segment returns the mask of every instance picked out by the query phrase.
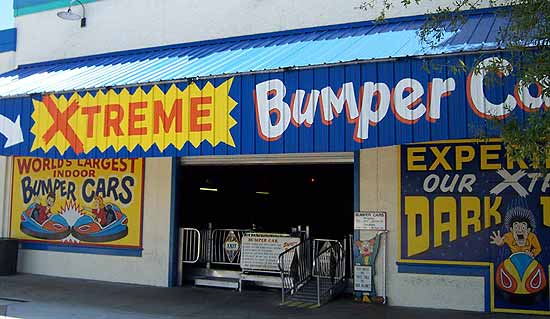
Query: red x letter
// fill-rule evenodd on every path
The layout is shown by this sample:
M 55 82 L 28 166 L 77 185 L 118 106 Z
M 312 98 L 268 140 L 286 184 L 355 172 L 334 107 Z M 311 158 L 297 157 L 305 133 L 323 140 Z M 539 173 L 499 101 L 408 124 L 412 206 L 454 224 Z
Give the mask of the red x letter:
M 54 121 L 52 125 L 43 136 L 45 143 L 48 144 L 58 131 L 62 133 L 73 149 L 76 154 L 81 154 L 84 150 L 83 145 L 75 132 L 68 122 L 69 120 L 79 108 L 79 104 L 74 100 L 62 114 L 58 109 L 57 106 L 49 96 L 43 96 L 43 102 Z

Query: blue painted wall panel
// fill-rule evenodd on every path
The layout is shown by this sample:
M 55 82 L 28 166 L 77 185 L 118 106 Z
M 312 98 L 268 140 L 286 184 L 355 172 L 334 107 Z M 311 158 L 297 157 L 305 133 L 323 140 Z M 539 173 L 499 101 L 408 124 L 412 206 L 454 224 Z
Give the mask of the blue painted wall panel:
M 15 28 L 11 28 L 11 29 L 0 30 L 0 53 L 3 52 L 15 51 L 16 49 L 17 36 L 17 32 Z
M 315 144 L 314 149 L 315 152 L 329 152 L 329 143 L 326 142 L 329 140 L 328 129 L 329 131 L 329 126 L 325 125 L 314 125 L 314 132 L 313 130 Z M 327 68 L 319 68 L 314 70 L 314 87 L 325 87 L 329 85 L 328 70 Z M 322 115 L 320 109 L 320 101 L 317 105 L 317 110 L 315 113 L 315 122 L 322 122 Z
M 346 119 L 345 113 L 337 117 L 335 114 L 332 123 L 329 127 L 329 151 L 339 151 L 339 148 L 345 140 L 345 128 L 347 119 Z M 345 71 L 343 66 L 337 66 L 329 68 L 329 83 L 334 92 L 337 93 L 345 81 Z M 328 100 L 326 103 L 330 103 Z
M 253 88 L 255 84 L 255 75 L 247 75 L 242 77 L 236 77 L 242 81 L 241 90 L 241 99 L 238 103 L 237 107 L 240 108 L 241 116 L 241 124 L 236 126 L 241 128 L 241 143 L 239 147 L 241 150 L 241 154 L 255 154 L 256 152 L 255 144 L 256 132 L 256 115 L 254 99 L 254 92 L 249 91 L 251 87 Z
M 296 153 L 300 151 L 298 147 L 300 144 L 299 139 L 299 135 L 297 130 L 290 128 L 287 132 L 284 137 L 284 149 L 286 153 Z M 284 72 L 284 83 L 286 83 L 292 87 L 299 87 L 299 72 L 295 71 Z

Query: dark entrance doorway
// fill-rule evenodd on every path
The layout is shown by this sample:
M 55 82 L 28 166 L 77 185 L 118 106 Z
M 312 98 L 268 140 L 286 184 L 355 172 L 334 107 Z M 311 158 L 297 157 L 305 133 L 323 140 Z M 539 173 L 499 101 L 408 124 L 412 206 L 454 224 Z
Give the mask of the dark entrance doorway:
M 258 231 L 288 233 L 291 227 L 309 225 L 312 238 L 343 238 L 353 232 L 353 205 L 354 199 L 353 164 L 309 164 L 307 165 L 235 165 L 213 166 L 184 166 L 181 170 L 178 201 L 181 214 L 181 226 L 203 228 L 211 221 L 213 227 L 236 228 L 251 228 L 254 224 Z

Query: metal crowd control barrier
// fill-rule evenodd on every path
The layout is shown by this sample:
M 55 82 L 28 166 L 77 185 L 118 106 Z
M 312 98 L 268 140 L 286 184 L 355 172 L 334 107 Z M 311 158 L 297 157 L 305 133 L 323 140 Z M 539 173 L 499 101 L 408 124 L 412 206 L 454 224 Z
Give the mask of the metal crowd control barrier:
M 183 263 L 194 263 L 198 262 L 200 258 L 201 246 L 201 236 L 200 232 L 196 229 L 192 228 L 180 228 L 179 233 L 178 271 L 178 281 L 179 285 L 182 285 L 183 279 Z
M 242 237 L 253 230 L 237 229 L 216 229 L 211 232 L 210 249 L 210 256 L 209 260 L 211 264 L 230 265 L 240 265 L 241 249 Z M 238 243 L 233 249 L 228 246 L 234 242 Z
M 245 234 L 253 231 L 248 229 L 211 229 L 211 223 L 207 229 L 200 230 L 193 228 L 180 228 L 179 232 L 178 265 L 178 283 L 182 286 L 183 278 L 183 264 L 194 264 L 198 263 L 205 264 L 208 269 L 213 265 L 240 265 L 240 250 L 242 238 Z

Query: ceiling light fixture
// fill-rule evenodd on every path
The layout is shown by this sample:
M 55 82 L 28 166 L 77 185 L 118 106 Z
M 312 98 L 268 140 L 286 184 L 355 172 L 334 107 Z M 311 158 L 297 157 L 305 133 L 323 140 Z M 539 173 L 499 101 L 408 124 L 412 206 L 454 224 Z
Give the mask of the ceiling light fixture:
M 67 11 L 63 11 L 57 12 L 57 16 L 62 19 L 71 21 L 75 21 L 80 20 L 81 24 L 80 25 L 81 27 L 85 27 L 86 25 L 85 8 L 81 1 L 77 0 L 71 0 L 69 7 Z M 76 3 L 79 4 L 82 8 L 82 15 L 76 13 L 72 11 L 72 5 Z

